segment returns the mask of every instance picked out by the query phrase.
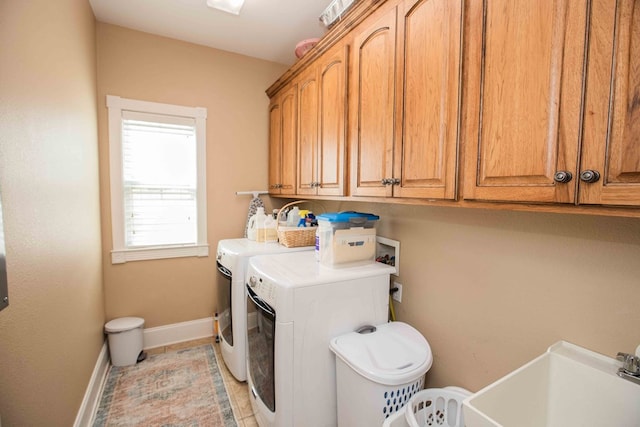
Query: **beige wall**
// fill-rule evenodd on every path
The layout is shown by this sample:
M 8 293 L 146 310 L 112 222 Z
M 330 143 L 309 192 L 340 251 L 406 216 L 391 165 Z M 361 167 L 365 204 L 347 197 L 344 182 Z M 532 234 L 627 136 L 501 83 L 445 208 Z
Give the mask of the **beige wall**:
M 148 328 L 212 316 L 215 305 L 215 256 L 217 241 L 223 238 L 239 237 L 243 234 L 250 197 L 234 195 L 236 191 L 264 189 L 267 181 L 268 98 L 263 91 L 286 69 L 281 65 L 98 22 L 97 31 L 98 75 L 98 99 L 103 229 L 103 241 L 106 312 L 107 319 L 128 315 L 144 317 Z M 209 257 L 142 261 L 114 265 L 110 263 L 111 237 L 111 220 L 109 190 L 107 112 L 105 102 L 105 95 L 115 95 L 127 98 L 207 108 L 207 188 Z
M 340 203 L 335 208 L 372 212 L 381 216 L 378 234 L 401 241 L 400 276 L 397 281 L 403 285 L 403 302 L 395 305 L 397 318 L 418 328 L 430 342 L 434 356 L 433 366 L 427 376 L 427 386 L 459 385 L 475 391 L 546 351 L 547 347 L 559 340 L 566 340 L 612 357 L 619 351 L 633 352 L 640 341 L 640 309 L 637 302 L 640 291 L 640 223 L 637 219 L 466 209 L 355 203 Z
M 10 306 L 0 313 L 0 414 L 3 426 L 69 426 L 73 424 L 104 339 L 102 329 L 104 318 L 102 286 L 96 108 L 95 23 L 89 4 L 86 0 L 34 1 L 0 1 L 0 185 L 3 199 Z

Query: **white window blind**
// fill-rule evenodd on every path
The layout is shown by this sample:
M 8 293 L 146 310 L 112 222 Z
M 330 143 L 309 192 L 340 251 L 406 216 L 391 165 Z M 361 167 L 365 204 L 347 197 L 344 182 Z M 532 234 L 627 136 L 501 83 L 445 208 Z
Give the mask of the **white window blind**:
M 126 247 L 131 248 L 148 246 L 197 244 L 197 201 L 196 197 L 197 185 L 196 138 L 195 120 L 190 118 L 122 111 L 123 186 Z

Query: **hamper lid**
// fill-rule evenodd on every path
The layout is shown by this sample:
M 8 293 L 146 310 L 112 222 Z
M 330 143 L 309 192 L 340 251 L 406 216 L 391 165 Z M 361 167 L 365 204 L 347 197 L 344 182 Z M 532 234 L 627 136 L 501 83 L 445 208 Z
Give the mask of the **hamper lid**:
M 144 319 L 137 317 L 125 317 L 121 318 L 117 318 L 110 321 L 105 325 L 105 331 L 113 333 L 122 332 L 130 330 L 135 329 L 144 325 Z
M 432 355 L 430 347 L 426 339 L 414 328 L 404 322 L 392 322 L 377 326 L 375 332 L 365 333 L 352 332 L 332 339 L 330 343 L 331 350 L 343 361 L 358 373 L 376 383 L 388 385 L 397 385 L 406 383 L 414 380 L 425 374 L 432 365 Z
M 337 212 L 323 213 L 315 217 L 319 220 L 323 220 L 331 222 L 344 222 L 363 223 L 367 221 L 372 221 L 379 220 L 379 216 L 369 213 L 363 213 L 352 211 L 345 211 L 341 212 Z

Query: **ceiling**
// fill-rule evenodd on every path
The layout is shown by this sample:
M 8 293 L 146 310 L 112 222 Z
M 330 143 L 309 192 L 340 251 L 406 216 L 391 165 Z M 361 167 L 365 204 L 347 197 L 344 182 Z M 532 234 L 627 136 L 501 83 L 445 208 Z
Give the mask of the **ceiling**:
M 246 0 L 239 16 L 206 7 L 206 0 L 89 0 L 98 21 L 172 38 L 288 65 L 293 64 L 296 60 L 294 53 L 295 45 L 301 40 L 321 36 L 327 31 L 318 18 L 332 0 Z

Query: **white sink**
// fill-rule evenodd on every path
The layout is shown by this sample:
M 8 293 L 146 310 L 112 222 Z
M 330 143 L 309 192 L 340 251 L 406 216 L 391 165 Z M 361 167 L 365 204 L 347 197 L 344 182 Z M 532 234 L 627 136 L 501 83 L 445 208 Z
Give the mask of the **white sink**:
M 468 398 L 462 403 L 466 427 L 592 427 L 640 427 L 640 386 L 617 376 L 617 370 L 622 364 L 616 360 L 566 342 L 561 341 L 548 348 L 547 352 Z

